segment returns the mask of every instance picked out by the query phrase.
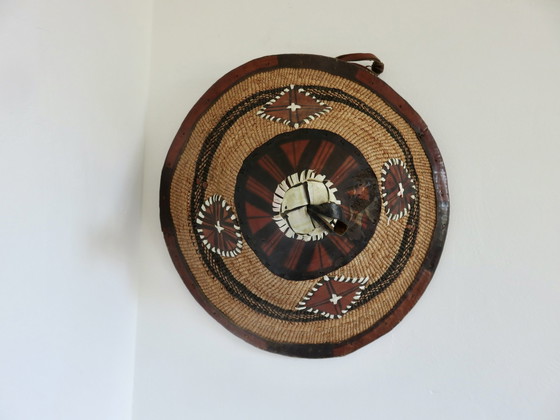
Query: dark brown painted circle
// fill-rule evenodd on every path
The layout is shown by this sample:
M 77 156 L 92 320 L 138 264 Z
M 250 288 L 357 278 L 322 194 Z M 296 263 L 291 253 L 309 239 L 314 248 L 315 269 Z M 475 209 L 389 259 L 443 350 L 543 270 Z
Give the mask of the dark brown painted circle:
M 442 158 L 435 142 L 426 124 L 407 102 L 400 97 L 394 90 L 370 71 L 359 65 L 328 57 L 298 54 L 283 55 L 263 57 L 249 62 L 231 71 L 215 83 L 200 99 L 186 117 L 170 147 L 162 172 L 160 191 L 160 217 L 163 234 L 173 262 L 183 281 L 196 300 L 218 321 L 230 331 L 246 341 L 262 349 L 286 355 L 313 358 L 340 356 L 353 352 L 391 330 L 410 310 L 421 296 L 431 279 L 439 261 L 445 240 L 449 216 L 449 201 L 446 174 Z M 334 343 L 306 344 L 281 343 L 266 339 L 240 327 L 218 310 L 209 301 L 199 287 L 180 248 L 170 208 L 170 189 L 176 167 L 183 152 L 187 147 L 194 126 L 211 105 L 233 86 L 248 77 L 260 72 L 281 68 L 295 68 L 319 70 L 347 78 L 373 91 L 406 120 L 417 135 L 431 164 L 436 197 L 436 224 L 427 254 L 411 285 L 394 307 L 380 320 L 361 333 L 344 341 Z
M 380 215 L 380 195 L 376 176 L 364 157 L 356 147 L 340 136 L 329 131 L 312 129 L 299 129 L 278 135 L 253 151 L 244 161 L 237 179 L 235 198 L 235 205 L 244 239 L 265 266 L 276 275 L 289 280 L 305 280 L 321 277 L 349 263 L 367 244 L 373 235 Z M 336 197 L 340 202 L 348 228 L 343 235 L 331 233 L 318 240 L 304 241 L 286 236 L 275 221 L 272 203 L 278 184 L 293 174 L 298 174 L 311 169 L 327 178 L 336 190 Z

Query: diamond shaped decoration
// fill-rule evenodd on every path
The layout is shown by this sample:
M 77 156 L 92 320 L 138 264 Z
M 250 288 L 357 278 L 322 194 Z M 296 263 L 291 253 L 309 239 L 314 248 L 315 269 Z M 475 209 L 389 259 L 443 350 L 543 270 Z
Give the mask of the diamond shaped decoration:
M 315 285 L 306 295 L 296 308 L 298 310 L 304 310 L 314 313 L 319 313 L 330 319 L 340 318 L 348 312 L 355 303 L 359 300 L 369 278 L 365 277 L 359 278 L 355 277 L 335 276 L 336 277 L 325 276 L 322 280 Z
M 295 85 L 291 85 L 283 89 L 281 93 L 273 98 L 264 105 L 256 114 L 261 117 L 268 120 L 285 124 L 297 129 L 304 124 L 308 124 L 315 119 L 331 111 L 331 107 L 316 98 L 302 88 L 296 88 Z

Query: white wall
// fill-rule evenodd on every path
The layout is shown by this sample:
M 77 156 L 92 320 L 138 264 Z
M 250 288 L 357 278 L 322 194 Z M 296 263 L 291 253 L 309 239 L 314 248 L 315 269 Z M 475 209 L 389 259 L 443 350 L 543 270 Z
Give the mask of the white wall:
M 560 52 L 560 5 L 557 1 L 485 0 L 376 1 L 285 0 L 281 2 L 233 1 L 186 2 L 163 0 L 155 2 L 146 153 L 142 239 L 143 278 L 140 296 L 133 419 L 204 419 L 365 418 L 394 419 L 560 419 L 560 282 L 557 173 Z M 200 308 L 183 285 L 166 252 L 158 221 L 159 174 L 168 148 L 184 116 L 211 83 L 231 69 L 253 58 L 273 53 L 302 52 L 336 55 L 355 51 L 376 53 L 387 63 L 383 78 L 405 97 L 428 122 L 446 161 L 450 183 L 452 210 L 448 240 L 439 269 L 422 300 L 394 331 L 348 357 L 331 360 L 300 360 L 262 352 L 231 335 Z
M 143 127 L 147 94 L 151 21 L 151 0 L 57 0 L 49 1 L 3 0 L 0 4 L 0 218 L 0 419 L 13 420 L 127 419 L 131 417 L 137 296 L 137 282 L 133 264 L 140 214 L 143 149 Z
M 0 2 L 0 263 L 0 420 L 45 419 L 218 419 L 297 418 L 552 419 L 560 418 L 560 282 L 557 174 L 560 53 L 560 3 L 553 0 L 477 0 L 405 2 L 311 0 L 274 2 L 240 1 L 188 2 L 157 0 L 152 16 L 151 0 L 55 0 L 51 1 L 7 0 Z M 230 69 L 250 59 L 271 53 L 303 52 L 333 55 L 354 51 L 375 52 L 387 63 L 383 78 L 407 99 L 428 122 L 443 154 L 450 179 L 452 221 L 442 261 L 429 288 L 412 312 L 389 334 L 347 357 L 328 360 L 300 360 L 262 352 L 231 335 L 200 308 L 178 278 L 165 248 L 158 221 L 159 175 L 167 149 L 187 111 L 212 83 Z M 137 321 L 137 278 L 142 277 Z M 313 403 L 324 395 L 324 404 Z

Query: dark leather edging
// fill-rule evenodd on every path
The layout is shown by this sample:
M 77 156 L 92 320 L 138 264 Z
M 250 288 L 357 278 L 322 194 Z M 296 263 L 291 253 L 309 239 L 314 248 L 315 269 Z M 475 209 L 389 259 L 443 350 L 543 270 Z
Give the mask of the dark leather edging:
M 284 355 L 312 358 L 320 358 L 345 355 L 353 352 L 383 335 L 395 327 L 411 309 L 423 293 L 430 281 L 439 261 L 445 240 L 449 218 L 449 200 L 446 171 L 438 148 L 426 124 L 410 105 L 385 83 L 365 68 L 339 59 L 314 55 L 288 54 L 284 55 L 262 57 L 251 61 L 229 72 L 215 83 L 199 100 L 186 117 L 173 141 L 166 158 L 162 172 L 160 187 L 160 214 L 161 226 L 171 258 L 184 283 L 200 305 L 212 316 L 232 333 L 259 348 Z M 379 321 L 360 334 L 340 343 L 306 344 L 279 343 L 267 340 L 239 327 L 210 303 L 201 291 L 180 251 L 170 211 L 169 192 L 176 164 L 187 144 L 194 125 L 203 114 L 226 90 L 255 73 L 275 69 L 282 67 L 306 67 L 344 76 L 369 88 L 382 98 L 400 115 L 410 124 L 417 134 L 432 166 L 436 197 L 436 225 L 426 257 L 413 282 L 392 310 Z

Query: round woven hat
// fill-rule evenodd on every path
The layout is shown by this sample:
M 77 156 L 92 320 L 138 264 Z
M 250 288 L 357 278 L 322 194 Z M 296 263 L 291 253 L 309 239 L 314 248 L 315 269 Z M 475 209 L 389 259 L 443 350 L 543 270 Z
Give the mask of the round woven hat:
M 282 354 L 304 357 L 332 357 L 350 353 L 389 331 L 405 316 L 424 291 L 438 263 L 446 235 L 449 209 L 446 176 L 441 156 L 426 125 L 412 107 L 378 77 L 384 65 L 372 54 L 352 54 L 335 58 L 296 54 L 263 57 L 252 61 L 226 74 L 207 91 L 185 118 L 171 146 L 162 173 L 160 203 L 162 229 L 171 257 L 182 279 L 197 301 L 227 329 L 255 346 Z M 372 63 L 366 67 L 356 62 L 364 60 Z

